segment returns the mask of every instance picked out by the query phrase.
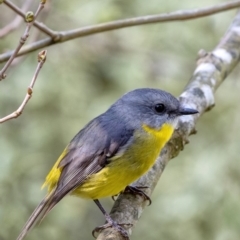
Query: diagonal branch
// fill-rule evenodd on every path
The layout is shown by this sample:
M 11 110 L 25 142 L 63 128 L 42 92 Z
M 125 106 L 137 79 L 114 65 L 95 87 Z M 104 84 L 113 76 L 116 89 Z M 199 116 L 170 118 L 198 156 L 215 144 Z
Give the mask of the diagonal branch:
M 44 33 L 48 35 L 53 38 L 55 37 L 55 32 L 42 23 L 38 22 L 39 21 L 34 21 L 33 24 L 34 26 Z M 8 0 L 3 0 L 3 1 L 5 4 L 6 5 L 21 17 L 24 19 L 25 19 L 25 14 L 24 9 L 22 10 L 15 5 L 15 4 Z
M 44 51 L 39 52 L 38 57 L 38 64 L 33 77 L 29 86 L 27 90 L 27 93 L 22 103 L 17 110 L 10 114 L 0 119 L 0 124 L 9 120 L 15 118 L 19 117 L 22 113 L 26 105 L 32 96 L 33 88 L 36 81 L 39 73 L 42 67 L 46 60 L 47 52 L 46 50 L 42 50 Z
M 223 38 L 214 50 L 209 53 L 202 51 L 197 62 L 197 66 L 190 81 L 181 95 L 180 98 L 184 105 L 198 109 L 201 114 L 181 117 L 178 128 L 170 142 L 164 149 L 152 169 L 144 176 L 135 183 L 138 186 L 148 186 L 146 193 L 151 195 L 163 171 L 170 159 L 177 156 L 187 142 L 190 134 L 196 133 L 195 124 L 200 115 L 214 106 L 214 93 L 219 86 L 235 67 L 239 60 L 240 54 L 240 12 L 238 12 L 230 27 Z M 139 196 L 134 196 L 130 194 L 121 194 L 115 203 L 111 211 L 111 217 L 119 223 L 129 224 L 132 226 L 126 230 L 131 234 L 132 229 L 137 223 L 147 203 Z M 109 239 L 123 240 L 123 237 L 112 228 L 107 228 L 102 231 L 96 240 L 111 240 Z
M 1 29 L 0 30 L 0 38 L 4 37 L 5 36 L 14 30 L 17 29 L 20 24 L 21 24 L 22 20 L 24 20 L 25 15 L 25 13 L 23 18 L 20 17 L 22 16 L 18 16 L 18 15 L 14 18 L 12 22 L 11 22 L 7 25 Z M 32 1 L 33 0 L 26 0 L 23 5 L 22 7 L 22 11 L 25 12 L 29 7 Z
M 7 70 L 10 66 L 14 59 L 17 55 L 20 50 L 25 43 L 29 35 L 30 30 L 33 24 L 34 19 L 38 16 L 40 12 L 44 7 L 45 2 L 43 1 L 41 1 L 35 13 L 35 14 L 32 12 L 27 12 L 25 16 L 25 20 L 27 23 L 26 29 L 25 29 L 24 33 L 20 39 L 19 43 L 15 50 L 12 53 L 7 62 L 4 66 L 0 72 L 0 81 L 6 77 L 6 72 Z
M 52 37 L 48 37 L 28 45 L 23 48 L 16 56 L 20 56 L 39 49 L 44 47 L 82 37 L 108 31 L 129 27 L 147 24 L 155 23 L 159 23 L 173 21 L 181 21 L 194 19 L 211 15 L 221 12 L 240 7 L 240 0 L 223 3 L 210 7 L 200 9 L 186 10 L 169 13 L 160 14 L 144 16 L 126 19 L 114 21 L 106 23 L 98 24 L 92 26 L 84 27 L 79 28 L 66 31 L 56 32 L 52 31 L 50 35 L 52 34 Z M 12 51 L 8 52 L 0 55 L 0 63 L 8 60 L 12 53 Z M 4 2 L 8 2 L 7 0 Z

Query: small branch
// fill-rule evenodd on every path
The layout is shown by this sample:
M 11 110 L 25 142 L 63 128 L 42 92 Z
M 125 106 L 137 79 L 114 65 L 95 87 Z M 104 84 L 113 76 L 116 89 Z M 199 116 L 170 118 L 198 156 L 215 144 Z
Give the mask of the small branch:
M 34 12 L 27 12 L 25 16 L 25 21 L 27 22 L 27 26 L 23 35 L 20 39 L 19 43 L 17 47 L 13 52 L 12 54 L 3 68 L 0 72 L 0 81 L 6 77 L 6 75 L 5 73 L 20 50 L 26 41 L 29 35 L 30 30 L 33 24 L 34 19 L 37 18 L 37 17 L 40 12 L 44 7 L 44 1 L 41 1 L 35 14 L 32 13 Z
M 129 27 L 140 25 L 155 23 L 159 23 L 173 21 L 181 21 L 193 19 L 207 16 L 232 9 L 240 7 L 240 0 L 219 4 L 211 7 L 199 9 L 188 10 L 182 11 L 178 11 L 170 13 L 160 14 L 145 16 L 114 21 L 106 23 L 98 24 L 91 26 L 59 32 L 52 31 L 54 37 L 49 39 L 49 37 L 31 44 L 30 44 L 23 48 L 21 52 L 19 52 L 17 56 L 23 55 L 41 48 L 51 45 L 71 40 L 77 38 L 95 34 L 98 33 Z M 0 55 L 0 63 L 8 60 L 12 53 L 12 51 L 5 53 Z
M 37 79 L 39 73 L 42 67 L 46 60 L 47 52 L 48 51 L 44 50 L 40 52 L 39 51 L 38 58 L 38 64 L 33 77 L 29 86 L 27 90 L 27 93 L 22 103 L 16 111 L 0 119 L 0 123 L 6 122 L 7 121 L 11 119 L 19 117 L 22 113 L 26 105 L 32 96 L 33 90 L 34 85 Z
M 20 24 L 21 24 L 22 20 L 21 16 L 16 16 L 12 22 L 11 22 L 7 25 L 1 29 L 0 30 L 0 38 L 4 37 L 5 36 L 16 29 L 17 29 Z M 31 4 L 32 0 L 26 0 L 23 5 L 21 11 L 25 12 L 29 7 Z
M 38 18 L 39 20 L 43 19 L 46 19 L 49 11 L 49 6 L 51 5 L 47 4 L 49 5 L 45 5 L 44 10 L 45 11 L 41 13 L 41 16 L 40 14 Z M 12 63 L 11 62 L 11 67 L 15 67 L 17 65 L 21 62 L 24 61 L 22 60 L 28 56 L 26 55 L 19 57 L 14 59 Z M 34 42 L 38 40 L 41 33 L 41 31 L 35 31 L 31 34 L 31 38 L 30 41 L 33 42 Z M 29 0 L 31 1 L 33 0 Z
M 42 23 L 38 22 L 39 21 L 34 21 L 33 24 L 34 26 L 47 35 L 54 39 L 56 35 L 55 31 L 52 30 Z M 24 19 L 25 19 L 25 15 L 24 11 L 19 8 L 13 3 L 10 1 L 6 0 L 2 1 L 11 9 L 20 16 Z
M 162 151 L 153 168 L 135 183 L 136 186 L 148 186 L 146 193 L 150 196 L 167 164 L 170 160 L 178 155 L 188 141 L 188 136 L 191 134 L 196 133 L 195 126 L 197 119 L 206 111 L 211 109 L 215 105 L 214 93 L 216 90 L 237 64 L 240 58 L 240 11 L 236 16 L 224 37 L 213 51 L 209 53 L 201 50 L 199 58 L 197 62 L 197 66 L 189 83 L 180 97 L 180 101 L 184 106 L 191 107 L 198 110 L 200 114 L 192 116 L 185 116 L 180 118 L 178 128 L 171 140 Z M 121 194 L 118 198 L 113 207 L 110 214 L 115 221 L 119 223 L 132 225 L 130 226 L 132 227 L 125 229 L 131 234 L 132 229 L 137 223 L 147 203 L 139 196 L 135 196 L 130 194 Z M 123 237 L 116 232 L 114 228 L 107 228 L 100 233 L 97 240 L 109 240 L 114 239 L 123 240 Z

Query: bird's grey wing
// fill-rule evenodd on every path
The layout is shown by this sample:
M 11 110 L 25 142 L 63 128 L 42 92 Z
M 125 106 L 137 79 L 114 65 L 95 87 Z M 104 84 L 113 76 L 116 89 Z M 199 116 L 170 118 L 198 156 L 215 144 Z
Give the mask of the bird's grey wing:
M 60 178 L 55 192 L 55 196 L 60 200 L 63 196 L 72 191 L 83 183 L 86 178 L 90 175 L 98 172 L 108 164 L 110 158 L 116 154 L 118 150 L 128 142 L 132 138 L 133 134 L 133 130 L 129 129 L 126 129 L 125 124 L 115 119 L 114 121 L 108 118 L 106 119 L 101 119 L 101 116 L 92 121 L 82 130 L 76 135 L 70 143 L 68 147 L 68 152 L 62 160 L 59 165 L 62 170 Z

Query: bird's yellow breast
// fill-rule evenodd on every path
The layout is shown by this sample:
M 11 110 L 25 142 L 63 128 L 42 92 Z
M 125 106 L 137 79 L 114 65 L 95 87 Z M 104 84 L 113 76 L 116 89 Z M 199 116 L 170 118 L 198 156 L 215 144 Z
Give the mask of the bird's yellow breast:
M 104 197 L 117 195 L 119 193 L 124 190 L 126 186 L 130 184 L 136 180 L 148 171 L 153 165 L 155 161 L 159 155 L 161 150 L 170 138 L 171 138 L 174 128 L 168 124 L 164 124 L 160 129 L 154 129 L 144 124 L 140 131 L 136 131 L 133 138 L 133 142 L 126 148 L 122 154 L 116 154 L 116 156 L 112 158 L 110 163 L 99 172 L 88 177 L 88 179 L 80 186 L 71 193 L 78 196 L 87 198 L 96 199 Z

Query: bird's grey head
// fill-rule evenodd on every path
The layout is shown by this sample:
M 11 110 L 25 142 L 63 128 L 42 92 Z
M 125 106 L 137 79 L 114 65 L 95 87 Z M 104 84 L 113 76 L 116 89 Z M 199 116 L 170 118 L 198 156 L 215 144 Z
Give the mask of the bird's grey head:
M 194 109 L 184 108 L 176 98 L 169 93 L 158 89 L 143 88 L 141 89 L 137 89 L 127 93 L 120 98 L 110 109 L 114 111 L 120 118 L 125 120 L 129 124 L 134 127 L 144 124 L 154 128 L 160 128 L 163 123 L 170 123 L 174 128 L 177 122 L 177 117 L 182 115 L 186 115 L 198 113 L 198 111 Z

